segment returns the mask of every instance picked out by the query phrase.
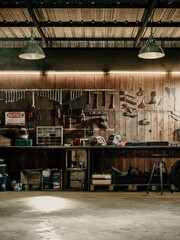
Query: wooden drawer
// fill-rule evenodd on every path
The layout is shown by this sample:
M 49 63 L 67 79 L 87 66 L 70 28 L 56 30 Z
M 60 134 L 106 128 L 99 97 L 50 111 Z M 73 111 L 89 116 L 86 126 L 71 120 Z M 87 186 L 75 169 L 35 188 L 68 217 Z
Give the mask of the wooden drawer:
M 70 181 L 70 188 L 73 189 L 82 189 L 83 187 L 83 181 Z
M 70 181 L 73 181 L 71 180 L 75 181 L 79 180 L 84 181 L 85 177 L 85 171 L 81 171 L 73 172 L 74 171 L 70 172 Z

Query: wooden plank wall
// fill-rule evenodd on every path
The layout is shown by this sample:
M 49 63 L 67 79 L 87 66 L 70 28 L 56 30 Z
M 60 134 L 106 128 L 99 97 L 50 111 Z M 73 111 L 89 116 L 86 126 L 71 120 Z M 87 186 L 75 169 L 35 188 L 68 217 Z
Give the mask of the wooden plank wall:
M 100 135 L 107 140 L 109 136 L 114 133 L 120 134 L 123 141 L 162 141 L 177 142 L 179 137 L 179 131 L 180 125 L 179 116 L 175 121 L 171 112 L 180 115 L 180 102 L 178 98 L 180 95 L 180 76 L 176 75 L 150 74 L 128 74 L 87 75 L 0 75 L 0 89 L 30 89 L 55 89 L 64 90 L 63 97 L 63 107 L 61 107 L 61 119 L 57 119 L 57 114 L 58 104 L 48 99 L 37 96 L 35 100 L 36 107 L 33 113 L 34 120 L 28 119 L 28 113 L 31 107 L 32 101 L 30 91 L 26 92 L 26 98 L 13 103 L 5 103 L 5 92 L 0 92 L 1 104 L 0 103 L 1 123 L 4 121 L 4 112 L 14 110 L 23 111 L 27 112 L 26 119 L 27 126 L 32 129 L 31 134 L 32 138 L 35 138 L 35 127 L 39 125 L 45 126 L 48 125 L 63 125 L 64 129 L 65 142 L 69 143 L 77 137 L 84 137 L 84 128 L 88 136 L 88 125 L 92 120 L 94 123 L 94 136 L 90 136 L 91 140 L 95 136 Z M 139 152 L 135 150 L 134 155 L 126 153 L 121 157 L 121 161 L 115 155 L 113 163 L 116 168 L 126 171 L 130 165 L 138 167 L 145 172 L 150 169 L 154 160 L 146 153 L 140 156 Z M 120 97 L 119 93 L 120 89 L 136 96 L 137 109 L 132 112 L 138 115 L 133 118 L 124 116 L 125 110 L 121 107 L 124 102 L 120 101 Z M 73 111 L 71 130 L 69 124 L 68 112 L 69 104 L 69 90 L 83 90 L 83 97 L 71 102 L 71 106 Z M 108 128 L 106 129 L 102 126 L 102 122 L 99 117 L 88 116 L 88 112 L 94 110 L 108 111 Z M 84 124 L 80 122 L 79 115 L 79 108 L 83 108 L 86 114 L 86 121 Z M 167 160 L 169 169 L 177 158 L 172 154 L 173 156 Z M 94 109 L 93 103 L 95 98 L 95 94 L 98 94 L 98 109 Z M 86 90 L 91 90 L 90 104 L 86 104 L 87 94 Z M 156 92 L 156 103 L 152 105 L 152 91 Z M 144 126 L 139 123 L 145 118 L 151 124 Z M 137 107 L 141 102 L 144 97 L 145 108 L 141 109 Z M 144 96 L 137 96 L 140 87 L 144 90 Z M 103 106 L 103 91 L 106 91 L 106 101 L 105 106 Z M 112 107 L 112 93 L 114 93 L 115 104 L 115 108 Z M 42 120 L 37 119 L 37 114 L 41 115 Z

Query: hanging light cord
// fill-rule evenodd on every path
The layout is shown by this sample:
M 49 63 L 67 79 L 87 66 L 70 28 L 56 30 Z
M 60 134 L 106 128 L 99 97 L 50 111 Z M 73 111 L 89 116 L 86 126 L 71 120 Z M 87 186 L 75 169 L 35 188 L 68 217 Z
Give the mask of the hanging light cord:
M 153 19 L 156 8 L 155 10 L 155 7 L 150 18 L 151 27 L 150 31 L 150 35 L 153 35 Z

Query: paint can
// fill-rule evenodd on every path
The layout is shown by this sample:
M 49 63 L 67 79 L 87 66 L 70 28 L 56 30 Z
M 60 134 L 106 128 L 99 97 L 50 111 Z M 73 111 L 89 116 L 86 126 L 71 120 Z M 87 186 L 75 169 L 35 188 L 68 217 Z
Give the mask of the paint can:
M 23 190 L 25 191 L 29 191 L 29 185 L 25 184 L 23 184 Z

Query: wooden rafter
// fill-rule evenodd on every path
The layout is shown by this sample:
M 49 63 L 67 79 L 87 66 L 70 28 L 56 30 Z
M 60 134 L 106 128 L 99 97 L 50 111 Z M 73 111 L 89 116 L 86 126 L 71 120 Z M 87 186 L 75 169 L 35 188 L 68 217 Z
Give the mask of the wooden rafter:
M 33 9 L 31 5 L 31 2 L 29 0 L 25 0 L 25 4 L 30 15 L 32 19 L 34 24 L 38 31 L 42 39 L 46 46 L 48 46 L 48 42 L 44 34 L 38 21 L 35 14 L 34 13 Z
M 152 13 L 154 8 L 157 1 L 158 0 L 149 0 L 149 4 L 147 8 L 146 8 L 142 17 L 142 21 L 141 19 L 142 25 L 139 30 L 136 37 L 135 46 L 136 48 L 139 44 L 140 40 L 147 25 L 149 19 Z

